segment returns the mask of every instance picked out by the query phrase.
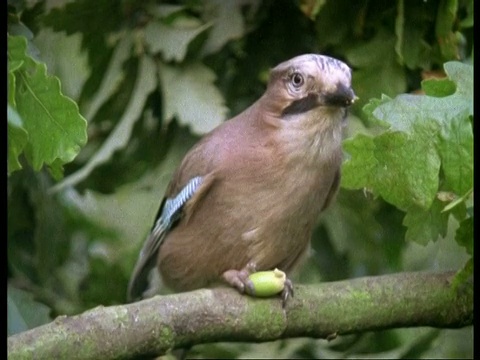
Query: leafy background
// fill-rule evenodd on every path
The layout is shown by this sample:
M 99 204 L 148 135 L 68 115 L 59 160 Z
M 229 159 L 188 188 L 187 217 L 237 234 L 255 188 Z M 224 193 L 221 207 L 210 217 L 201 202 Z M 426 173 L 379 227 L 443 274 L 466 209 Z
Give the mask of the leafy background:
M 458 284 L 473 274 L 473 0 L 385 1 L 316 0 L 288 1 L 233 0 L 151 1 L 136 2 L 131 0 L 25 1 L 8 2 L 8 245 L 8 334 L 12 334 L 46 323 L 59 314 L 76 314 L 94 306 L 124 303 L 128 279 L 141 245 L 153 221 L 169 177 L 187 150 L 204 134 L 228 118 L 242 111 L 263 93 L 270 68 L 295 55 L 311 52 L 327 54 L 343 60 L 353 68 L 353 86 L 360 99 L 352 109 L 345 137 L 342 188 L 335 203 L 321 219 L 313 237 L 311 254 L 294 279 L 306 283 L 415 270 L 458 270 Z M 456 330 L 442 330 L 427 328 L 397 329 L 339 337 L 334 340 L 293 339 L 255 345 L 230 343 L 197 346 L 192 350 L 198 357 L 318 357 L 473 358 L 473 327 Z

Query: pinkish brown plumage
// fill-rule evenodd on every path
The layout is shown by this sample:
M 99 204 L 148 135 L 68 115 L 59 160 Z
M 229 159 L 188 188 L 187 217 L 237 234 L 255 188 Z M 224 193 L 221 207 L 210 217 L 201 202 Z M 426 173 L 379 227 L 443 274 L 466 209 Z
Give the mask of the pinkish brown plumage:
M 210 132 L 189 151 L 173 176 L 162 204 L 163 210 L 174 209 L 175 219 L 165 215 L 158 220 L 141 253 L 129 285 L 129 299 L 138 299 L 145 289 L 147 272 L 156 264 L 165 284 L 177 291 L 185 291 L 212 285 L 224 281 L 243 292 L 249 290 L 245 274 L 251 271 L 250 264 L 258 271 L 278 268 L 289 273 L 308 248 L 310 237 L 319 214 L 328 206 L 337 190 L 340 178 L 342 130 L 346 115 L 346 108 L 356 99 L 351 86 L 350 69 L 337 59 L 307 53 L 280 64 L 272 70 L 269 83 L 263 96 L 243 112 Z M 187 187 L 182 196 L 177 195 Z

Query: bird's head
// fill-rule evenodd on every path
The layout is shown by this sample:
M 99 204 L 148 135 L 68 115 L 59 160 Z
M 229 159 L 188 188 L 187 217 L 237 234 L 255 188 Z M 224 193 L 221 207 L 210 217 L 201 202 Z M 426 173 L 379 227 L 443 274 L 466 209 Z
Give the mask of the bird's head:
M 346 108 L 355 102 L 356 97 L 351 87 L 351 70 L 346 64 L 336 59 L 326 56 L 314 54 L 305 54 L 281 63 L 271 70 L 269 83 L 264 97 L 267 101 L 271 114 L 283 118 L 306 113 L 319 107 L 336 108 Z

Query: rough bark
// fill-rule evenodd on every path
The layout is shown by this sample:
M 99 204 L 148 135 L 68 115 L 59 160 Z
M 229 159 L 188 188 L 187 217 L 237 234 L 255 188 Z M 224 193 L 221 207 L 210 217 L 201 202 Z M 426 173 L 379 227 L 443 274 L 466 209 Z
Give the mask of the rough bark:
M 337 282 L 295 286 L 295 295 L 283 309 L 280 298 L 256 299 L 239 295 L 235 290 L 227 288 L 205 289 L 187 293 L 156 297 L 132 304 L 107 307 L 100 306 L 76 316 L 59 317 L 50 323 L 8 338 L 8 358 L 12 360 L 29 358 L 42 359 L 127 359 L 142 355 L 162 354 L 174 348 L 185 347 L 196 344 L 221 341 L 241 341 L 258 342 L 297 337 L 330 338 L 340 335 L 390 328 L 425 326 L 441 328 L 459 328 L 473 323 L 473 284 L 469 283 L 455 288 L 451 285 L 454 272 L 437 273 L 404 273 L 374 277 L 367 277 Z

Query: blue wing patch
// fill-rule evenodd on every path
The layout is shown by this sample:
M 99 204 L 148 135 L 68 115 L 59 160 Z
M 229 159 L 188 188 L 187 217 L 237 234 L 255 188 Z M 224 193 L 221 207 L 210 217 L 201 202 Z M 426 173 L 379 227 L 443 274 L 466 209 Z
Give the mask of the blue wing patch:
M 167 199 L 165 203 L 160 217 L 157 222 L 160 221 L 164 223 L 169 228 L 174 221 L 178 219 L 181 210 L 186 202 L 192 197 L 196 190 L 202 183 L 203 179 L 199 176 L 198 176 L 191 179 L 183 189 L 179 192 L 177 196 L 172 199 Z
M 180 218 L 183 207 L 193 196 L 203 182 L 203 177 L 198 176 L 191 179 L 179 193 L 174 198 L 170 198 L 165 201 L 160 215 L 156 222 L 141 251 L 129 283 L 128 293 L 128 297 L 130 301 L 138 298 L 148 285 L 148 274 L 155 263 L 157 252 L 174 222 Z

